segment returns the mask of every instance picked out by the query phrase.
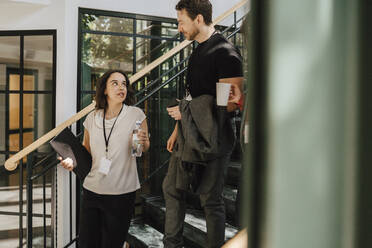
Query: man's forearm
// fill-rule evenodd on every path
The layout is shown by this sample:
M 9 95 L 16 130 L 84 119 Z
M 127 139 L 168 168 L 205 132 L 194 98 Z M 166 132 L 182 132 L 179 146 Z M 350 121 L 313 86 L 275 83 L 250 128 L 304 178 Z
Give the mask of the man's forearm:
M 178 120 L 175 125 L 175 127 L 172 134 L 177 135 L 178 131 Z

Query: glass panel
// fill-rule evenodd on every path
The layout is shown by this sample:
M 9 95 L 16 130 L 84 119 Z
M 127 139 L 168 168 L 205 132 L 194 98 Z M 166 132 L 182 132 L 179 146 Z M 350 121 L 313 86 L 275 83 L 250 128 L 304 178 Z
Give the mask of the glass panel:
M 32 143 L 35 139 L 48 131 L 52 128 L 53 113 L 52 94 L 25 94 L 13 93 L 9 94 L 6 90 L 20 90 L 19 49 L 19 37 L 0 37 L 0 90 L 4 90 L 0 94 L 0 151 L 19 151 L 20 147 L 20 138 L 24 147 Z M 53 56 L 53 47 L 52 36 L 25 36 L 24 51 L 25 56 L 23 86 L 24 91 L 53 90 L 52 60 Z M 2 167 L 0 170 L 0 211 L 9 212 L 19 212 L 19 191 L 20 177 L 19 170 L 12 172 L 8 172 Z M 18 247 L 18 242 L 19 216 L 0 215 L 0 247 Z M 39 240 L 38 236 L 42 235 L 42 218 L 38 218 L 34 217 L 34 245 L 42 244 Z M 42 188 L 35 187 L 34 196 L 34 212 L 41 212 L 40 194 Z M 48 172 L 46 180 L 47 185 L 47 213 L 50 214 L 51 177 Z M 20 137 L 20 114 L 22 114 L 23 124 L 23 135 Z M 5 162 L 6 155 L 0 153 L 0 165 Z M 22 177 L 24 182 L 26 182 L 26 171 L 24 168 Z M 24 188 L 23 195 L 24 202 L 27 194 Z M 22 212 L 26 213 L 26 206 L 24 203 Z M 20 106 L 20 95 L 23 100 L 23 106 Z M 50 236 L 50 227 L 47 227 L 47 235 Z M 26 225 L 26 217 L 23 218 L 24 228 Z M 50 225 L 50 217 L 46 225 Z M 22 162 L 27 162 L 25 157 Z M 49 237 L 48 244 L 52 240 Z M 34 183 L 40 185 L 39 181 Z
M 52 129 L 52 123 L 53 119 L 52 113 L 53 113 L 52 94 L 24 94 L 23 97 L 23 129 L 24 127 L 23 148 L 33 142 L 34 138 L 39 138 L 46 133 Z M 13 131 L 19 132 L 19 94 L 9 94 L 9 131 L 13 130 Z M 18 134 L 10 134 L 9 137 L 9 146 L 11 151 L 18 151 L 19 145 Z M 27 133 L 27 129 L 31 129 L 31 134 L 29 130 Z
M 181 38 L 177 28 L 177 24 L 173 23 L 166 23 L 157 21 L 137 20 L 137 34 L 146 35 L 153 35 L 161 37 L 177 38 Z M 155 30 L 160 30 L 158 31 L 153 31 Z
M 133 19 L 124 18 L 116 17 L 102 16 L 86 14 L 83 14 L 82 19 L 83 30 L 84 29 L 86 29 L 98 31 L 117 32 L 124 33 L 133 33 Z
M 23 128 L 34 128 L 34 115 L 35 99 L 35 95 L 31 94 L 24 94 L 23 97 Z
M 24 90 L 53 90 L 53 69 L 52 71 L 53 63 L 53 37 L 49 35 L 47 36 L 24 36 L 24 63 L 25 67 L 24 86 Z
M 10 134 L 9 137 L 9 150 L 12 151 L 19 151 L 19 134 L 17 133 L 15 134 Z M 23 135 L 23 147 L 25 147 L 29 145 L 33 142 L 34 138 L 34 133 L 32 132 L 24 132 Z
M 176 38 L 178 39 L 180 38 L 180 34 L 178 30 L 177 24 L 169 23 L 161 23 L 161 30 L 162 37 Z
M 20 78 L 18 74 L 9 74 L 9 90 L 20 90 Z
M 127 72 L 132 70 L 132 63 L 133 57 L 132 53 L 133 47 L 133 38 L 128 37 L 105 35 L 88 34 L 84 34 L 83 39 L 83 62 L 92 67 L 105 70 L 110 69 L 121 69 Z
M 81 94 L 81 109 L 82 109 L 90 104 L 94 98 L 94 95 L 96 94 Z M 85 117 L 81 119 L 80 124 L 80 130 L 83 130 L 83 123 L 85 119 Z
M 136 22 L 137 34 L 146 35 L 150 35 L 151 33 L 151 25 L 152 27 L 151 23 L 152 23 L 151 21 L 143 20 L 136 20 Z
M 19 110 L 20 112 L 19 103 L 19 94 L 9 94 L 9 129 L 18 129 L 19 127 Z
M 147 65 L 173 48 L 179 44 L 179 42 L 164 40 L 160 40 L 141 38 L 137 38 L 136 51 L 136 59 L 137 71 L 139 71 Z
M 120 69 L 130 75 L 132 74 L 133 68 L 133 38 L 129 37 L 105 35 L 85 34 L 83 36 L 82 61 L 82 67 L 83 71 L 82 78 L 82 90 L 94 90 L 94 86 L 97 78 L 109 69 Z
M 31 94 L 27 94 L 31 97 L 35 99 L 35 101 L 32 111 L 34 117 L 33 124 L 34 129 L 33 129 L 35 140 L 39 138 L 48 132 L 53 128 L 53 98 L 52 94 L 36 94 L 38 95 Z M 51 151 L 51 146 L 47 143 L 37 149 L 38 153 L 39 152 L 47 153 Z M 25 98 L 28 95 L 24 95 Z
M 94 94 L 82 94 L 82 98 L 81 99 L 82 105 L 81 107 L 83 108 L 87 106 L 91 103 L 92 103 L 93 97 L 94 99 Z
M 35 137 L 38 138 L 45 134 L 53 128 L 53 120 L 52 115 L 53 111 L 52 104 L 52 100 L 53 98 L 51 94 L 41 94 L 37 95 L 29 94 L 35 98 L 34 113 L 35 117 L 34 121 L 35 133 Z
M 96 74 L 92 74 L 92 69 L 89 65 L 85 63 L 81 63 L 82 73 L 82 90 L 95 90 L 95 86 L 98 78 L 98 75 Z
M 5 98 L 6 100 L 5 94 L 1 94 L 0 92 L 0 151 L 5 151 L 5 134 L 6 128 L 5 129 L 6 120 L 6 113 L 5 108 L 6 110 L 5 102 Z M 0 164 L 1 166 L 1 162 Z
M 5 162 L 5 155 L 4 154 L 0 154 L 0 166 L 3 166 Z M 0 179 L 0 186 L 2 186 L 1 177 Z M 6 144 L 1 144 L 1 146 L 4 146 Z M 4 149 L 3 147 L 2 149 Z
M 0 90 L 5 90 L 7 82 L 6 83 L 7 73 L 10 68 L 14 69 L 18 69 L 19 67 L 20 56 L 19 58 L 20 50 L 20 39 L 19 37 L 9 36 L 0 36 Z M 13 87 L 17 87 L 16 85 Z M 19 84 L 18 87 L 19 89 Z

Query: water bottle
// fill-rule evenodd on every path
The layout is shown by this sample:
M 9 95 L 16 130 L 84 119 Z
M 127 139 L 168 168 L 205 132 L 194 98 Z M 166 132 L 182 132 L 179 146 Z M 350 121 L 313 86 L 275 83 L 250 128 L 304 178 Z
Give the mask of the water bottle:
M 137 135 L 140 130 L 141 122 L 142 121 L 136 121 L 135 125 L 135 129 L 133 130 L 132 143 L 131 155 L 135 157 L 140 157 L 142 154 L 142 144 L 139 143 L 139 137 Z

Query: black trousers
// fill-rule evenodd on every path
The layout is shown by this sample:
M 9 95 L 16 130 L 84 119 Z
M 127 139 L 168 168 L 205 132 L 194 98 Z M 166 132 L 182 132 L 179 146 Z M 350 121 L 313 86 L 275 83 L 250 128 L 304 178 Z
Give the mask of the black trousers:
M 79 248 L 122 248 L 127 235 L 131 219 L 134 212 L 135 192 L 128 193 L 120 195 L 103 195 L 97 194 L 85 189 L 83 191 L 83 197 L 80 217 L 79 244 Z
M 202 184 L 200 186 L 201 190 L 200 197 L 201 204 L 204 210 L 206 219 L 207 235 L 207 248 L 219 248 L 223 245 L 225 237 L 225 208 L 222 194 L 224 183 L 224 176 L 230 157 L 230 153 L 218 159 L 211 161 L 207 164 L 201 177 Z M 186 209 L 185 192 L 176 188 L 176 169 L 174 166 L 170 166 L 162 186 L 166 206 L 165 225 L 165 231 L 163 241 L 165 248 L 178 248 L 183 247 L 183 227 Z M 170 159 L 176 159 L 173 155 Z M 170 165 L 175 164 L 170 162 Z

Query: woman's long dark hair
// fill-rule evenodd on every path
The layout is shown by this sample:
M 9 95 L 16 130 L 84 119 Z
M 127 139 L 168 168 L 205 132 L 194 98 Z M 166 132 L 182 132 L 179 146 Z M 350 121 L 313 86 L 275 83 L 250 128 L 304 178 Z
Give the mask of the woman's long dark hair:
M 96 109 L 106 109 L 108 106 L 106 96 L 104 92 L 105 92 L 106 87 L 108 78 L 114 73 L 118 73 L 122 74 L 125 78 L 126 81 L 127 93 L 126 97 L 124 101 L 124 104 L 129 105 L 134 105 L 136 101 L 134 91 L 130 83 L 128 76 L 123 71 L 118 69 L 113 69 L 115 70 L 109 70 L 107 71 L 98 79 L 96 87 L 96 94 L 95 98 L 96 104 Z

